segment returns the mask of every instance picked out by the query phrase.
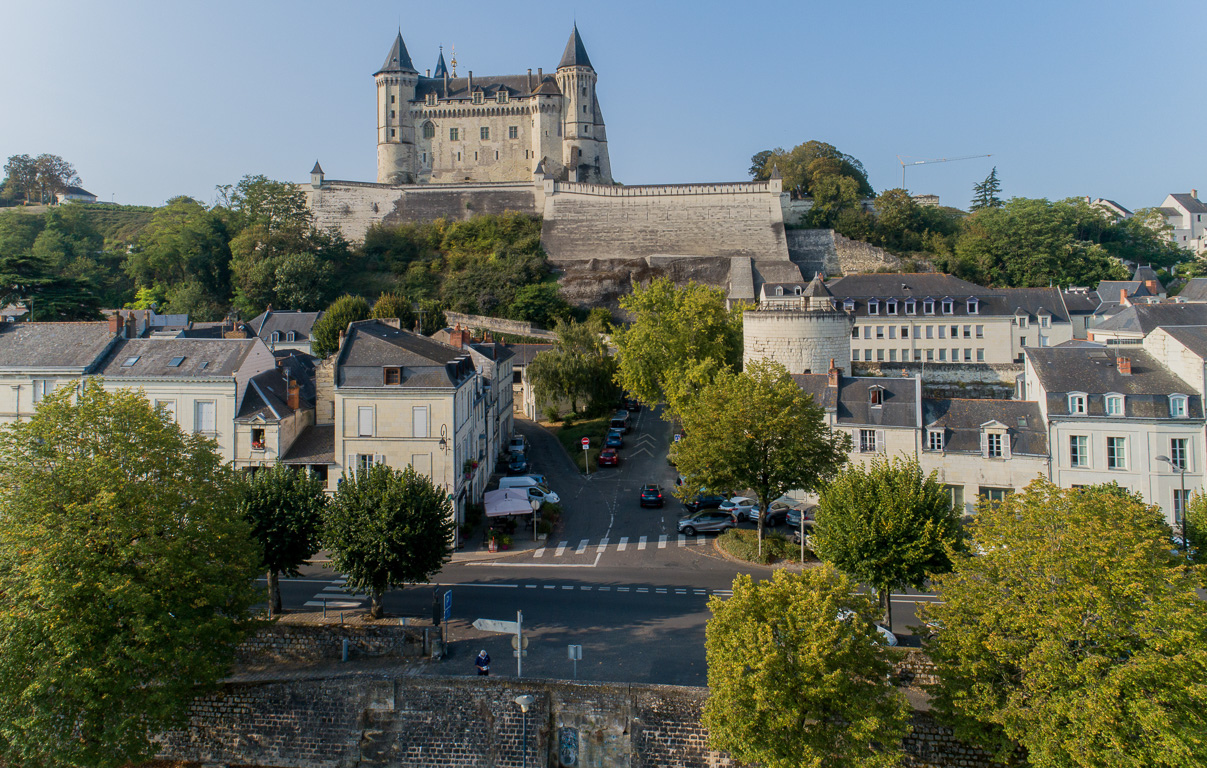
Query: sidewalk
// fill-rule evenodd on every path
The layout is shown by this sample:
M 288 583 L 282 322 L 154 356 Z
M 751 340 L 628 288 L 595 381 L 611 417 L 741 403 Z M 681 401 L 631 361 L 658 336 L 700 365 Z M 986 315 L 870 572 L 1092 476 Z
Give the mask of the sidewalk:
M 451 561 L 455 563 L 472 561 L 495 560 L 524 554 L 528 554 L 541 547 L 545 546 L 546 541 L 533 541 L 533 531 L 522 526 L 512 536 L 512 543 L 509 549 L 490 553 L 486 537 L 489 527 L 485 519 L 483 523 L 465 543 L 463 547 L 454 551 Z

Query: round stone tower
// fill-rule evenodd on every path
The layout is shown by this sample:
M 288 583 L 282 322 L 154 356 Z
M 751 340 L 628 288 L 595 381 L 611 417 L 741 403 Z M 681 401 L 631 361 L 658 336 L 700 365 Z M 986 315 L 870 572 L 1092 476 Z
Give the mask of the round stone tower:
M 563 96 L 563 164 L 567 170 L 570 181 L 611 184 L 610 162 L 607 150 L 606 131 L 596 95 L 597 75 L 590 61 L 576 24 L 554 75 Z
M 799 305 L 744 311 L 744 341 L 743 366 L 759 359 L 772 359 L 784 365 L 791 374 L 824 374 L 829 370 L 831 359 L 838 368 L 849 368 L 851 353 L 850 340 L 854 317 L 834 308 L 832 296 L 818 275 L 800 296 Z
M 378 183 L 387 184 L 411 183 L 415 181 L 417 170 L 415 148 L 414 127 L 409 115 L 410 103 L 414 100 L 419 77 L 399 32 L 381 69 L 374 74 L 377 91 L 378 131 Z

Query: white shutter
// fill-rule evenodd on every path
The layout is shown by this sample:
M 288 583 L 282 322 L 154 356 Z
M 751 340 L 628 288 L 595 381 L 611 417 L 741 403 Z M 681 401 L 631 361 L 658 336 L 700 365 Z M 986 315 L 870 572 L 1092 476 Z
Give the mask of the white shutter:
M 428 415 L 428 410 L 427 406 L 417 406 L 412 408 L 413 416 L 413 437 L 420 438 L 425 438 L 429 437 Z
M 383 465 L 386 464 L 386 459 L 385 455 L 379 454 L 374 454 L 373 461 L 375 466 L 379 464 Z
M 357 456 L 354 452 L 347 454 L 347 461 L 344 468 L 344 476 L 354 476 L 357 469 Z
M 983 429 L 980 434 L 980 444 L 982 456 L 988 458 L 988 434 Z
M 197 432 L 216 432 L 216 404 L 212 401 L 195 401 L 195 419 L 194 430 Z
M 373 436 L 373 407 L 358 407 L 358 436 Z
M 876 452 L 881 453 L 886 453 L 886 447 L 885 430 L 875 430 Z

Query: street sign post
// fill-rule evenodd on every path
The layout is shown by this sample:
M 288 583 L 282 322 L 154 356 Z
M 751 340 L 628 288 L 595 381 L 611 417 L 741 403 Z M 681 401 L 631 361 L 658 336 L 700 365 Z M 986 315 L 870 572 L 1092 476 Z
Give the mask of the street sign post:
M 512 639 L 512 647 L 516 649 L 515 654 L 517 661 L 517 677 L 522 677 L 522 657 L 527 655 L 527 640 L 522 633 L 522 612 L 517 610 L 517 618 L 515 622 L 479 618 L 474 621 L 472 626 L 480 631 L 506 633 L 515 635 Z
M 589 461 L 590 437 L 583 437 L 581 441 L 584 454 L 584 462 L 586 475 L 589 475 Z
M 582 645 L 570 644 L 568 647 L 568 658 L 574 662 L 574 679 L 577 679 L 577 661 L 582 659 Z
M 451 589 L 444 592 L 444 604 L 443 608 L 444 614 L 443 618 L 446 623 L 450 620 L 452 609 L 452 595 Z

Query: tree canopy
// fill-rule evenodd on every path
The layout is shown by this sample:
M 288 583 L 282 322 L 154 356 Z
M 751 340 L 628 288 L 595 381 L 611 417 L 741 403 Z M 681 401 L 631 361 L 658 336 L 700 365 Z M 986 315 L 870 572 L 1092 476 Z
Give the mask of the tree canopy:
M 583 322 L 560 322 L 555 329 L 557 336 L 553 349 L 538 353 L 529 366 L 527 373 L 533 383 L 536 396 L 541 401 L 570 401 L 572 412 L 577 412 L 579 401 L 585 401 L 587 412 L 597 413 L 608 409 L 616 403 L 620 394 L 615 381 L 617 369 L 616 358 L 610 355 L 602 335 L 608 330 L 599 317 Z
M 335 300 L 326 310 L 322 317 L 312 326 L 312 333 L 314 339 L 312 352 L 316 357 L 325 358 L 337 351 L 339 347 L 339 334 L 347 329 L 350 323 L 370 318 L 371 311 L 369 305 L 362 297 L 345 295 Z
M 949 492 L 937 479 L 937 473 L 924 474 L 915 458 L 874 458 L 866 464 L 848 464 L 820 489 L 812 540 L 815 553 L 855 579 L 877 589 L 884 622 L 892 629 L 890 593 L 907 586 L 922 589 L 932 575 L 947 572 L 951 567 L 949 552 L 963 547 L 959 513 L 953 509 Z
M 868 597 L 855 593 L 854 584 L 834 568 L 824 565 L 798 574 L 776 569 L 770 580 L 754 582 L 749 575 L 736 576 L 730 599 L 709 598 L 711 616 L 706 631 L 709 697 L 702 718 L 711 748 L 726 751 L 742 764 L 779 768 L 823 765 L 838 768 L 890 768 L 902 764 L 901 742 L 908 728 L 910 706 L 890 680 L 891 662 L 875 628 L 864 618 L 873 610 Z
M 124 390 L 108 394 L 96 380 L 78 390 L 67 386 L 44 398 L 31 419 L 0 428 L 0 650 L 0 762 L 11 765 L 115 767 L 146 762 L 157 750 L 150 737 L 183 723 L 193 698 L 214 689 L 228 672 L 236 646 L 252 628 L 251 606 L 260 599 L 253 582 L 259 556 L 245 520 L 234 514 L 234 480 L 211 440 L 182 432 L 163 411 L 155 411 L 140 393 Z
M 811 196 L 816 197 L 822 190 L 819 184 L 833 183 L 835 179 L 842 178 L 850 179 L 854 185 L 852 189 L 856 199 L 874 195 L 865 170 L 860 161 L 825 142 L 810 140 L 788 150 L 780 148 L 760 151 L 752 157 L 750 172 L 754 180 L 761 181 L 769 179 L 774 169 L 778 169 L 783 179 L 783 189 L 798 197 Z
M 970 205 L 970 211 L 975 212 L 983 209 L 998 208 L 1002 207 L 1003 203 L 999 196 L 1001 189 L 1001 185 L 997 175 L 995 166 L 984 180 L 974 185 L 973 189 L 974 195 Z
M 1159 510 L 1109 488 L 1061 489 L 1041 479 L 999 503 L 982 502 L 970 530 L 978 556 L 956 555 L 952 572 L 934 579 L 943 602 L 925 605 L 923 615 L 936 633 L 926 646 L 941 678 L 932 692 L 932 707 L 960 738 L 1006 755 L 1021 747 L 1030 765 L 1065 768 L 1198 765 L 1207 762 L 1207 697 L 1207 605 L 1195 594 L 1195 571 L 1171 553 L 1170 532 Z

